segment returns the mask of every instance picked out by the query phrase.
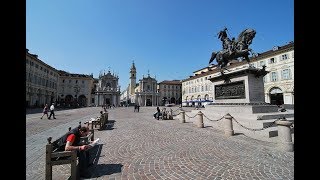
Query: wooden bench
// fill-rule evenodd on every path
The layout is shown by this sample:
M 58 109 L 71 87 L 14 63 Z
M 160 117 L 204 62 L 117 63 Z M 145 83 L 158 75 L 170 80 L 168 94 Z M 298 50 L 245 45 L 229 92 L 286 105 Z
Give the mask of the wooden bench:
M 93 120 L 88 121 L 84 124 L 87 124 L 89 127 L 91 124 L 91 129 L 93 130 L 95 126 L 95 129 L 98 124 L 99 126 L 99 130 L 102 130 L 108 122 L 108 114 L 109 113 L 105 112 L 103 113 L 98 117 Z
M 67 134 L 64 134 L 64 135 L 60 137 L 53 142 L 51 144 L 52 137 L 50 137 L 46 140 L 48 140 L 48 144 L 46 146 L 46 158 L 45 175 L 45 179 L 48 180 L 52 180 L 52 166 L 59 165 L 67 164 L 71 164 L 71 180 L 76 180 L 77 178 L 77 151 L 66 151 L 63 149 L 59 149 L 59 147 L 58 142 Z M 89 130 L 89 134 L 85 137 L 81 137 L 80 142 L 82 144 L 88 144 L 89 142 L 89 138 L 92 142 L 94 139 L 94 133 L 93 129 Z M 81 122 L 79 122 L 79 125 L 75 128 L 74 129 L 81 127 Z M 67 133 L 72 130 L 70 126 Z

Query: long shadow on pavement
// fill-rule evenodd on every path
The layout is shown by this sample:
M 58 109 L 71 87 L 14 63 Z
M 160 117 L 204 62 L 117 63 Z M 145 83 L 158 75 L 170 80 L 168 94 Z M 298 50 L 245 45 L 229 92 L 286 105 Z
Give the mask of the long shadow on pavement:
M 121 164 L 98 164 L 98 163 L 103 145 L 104 144 L 100 144 L 92 148 L 91 152 L 90 150 L 90 155 L 93 159 L 93 167 L 92 165 L 89 169 L 92 173 L 91 179 L 92 178 L 97 178 L 106 175 L 110 175 L 116 173 L 120 173 L 123 165 Z
M 114 128 L 113 127 L 116 121 L 114 120 L 108 120 L 107 124 L 105 126 L 102 130 L 113 130 Z M 99 128 L 98 130 L 100 131 Z
M 123 166 L 122 164 L 100 164 L 95 167 L 95 172 L 91 178 L 97 178 L 105 175 L 109 175 L 117 173 L 120 173 Z

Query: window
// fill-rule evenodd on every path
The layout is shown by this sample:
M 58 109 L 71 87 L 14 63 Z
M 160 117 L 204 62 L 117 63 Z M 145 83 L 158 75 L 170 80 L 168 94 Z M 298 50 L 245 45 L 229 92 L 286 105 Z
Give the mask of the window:
M 77 85 L 78 81 L 78 80 L 76 80 L 75 82 Z
M 281 57 L 281 60 L 285 60 L 288 59 L 288 55 L 287 54 L 283 54 Z
M 275 58 L 270 58 L 269 60 L 269 64 L 271 64 L 275 63 Z
M 285 69 L 281 71 L 281 75 L 283 80 L 291 79 L 291 76 L 290 69 Z
M 271 72 L 271 81 L 273 82 L 277 81 L 277 72 Z
M 69 80 L 69 83 L 71 83 L 71 80 Z
M 82 80 L 82 84 L 84 84 L 84 80 Z
M 64 83 L 65 81 L 63 78 L 62 82 Z

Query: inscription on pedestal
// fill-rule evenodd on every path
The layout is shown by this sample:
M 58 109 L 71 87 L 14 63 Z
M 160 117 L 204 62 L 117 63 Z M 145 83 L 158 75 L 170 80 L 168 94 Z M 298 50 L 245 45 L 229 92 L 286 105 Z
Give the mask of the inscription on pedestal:
M 226 84 L 216 85 L 215 88 L 215 99 L 244 99 L 245 97 L 245 86 L 244 81 L 236 81 L 238 82 L 234 82 Z

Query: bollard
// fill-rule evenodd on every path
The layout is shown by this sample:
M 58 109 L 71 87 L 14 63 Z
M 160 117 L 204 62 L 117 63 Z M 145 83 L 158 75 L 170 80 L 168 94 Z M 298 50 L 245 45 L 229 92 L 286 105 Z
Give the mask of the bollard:
M 198 115 L 198 118 L 197 127 L 202 128 L 204 127 L 203 118 L 203 114 L 200 110 L 197 115 Z
M 225 118 L 224 121 L 224 133 L 227 137 L 235 135 L 234 134 L 234 133 L 232 121 L 232 117 L 229 113 L 225 115 L 224 118 Z
M 173 120 L 173 111 L 170 107 L 170 113 L 168 118 L 169 120 Z
M 180 119 L 180 123 L 185 123 L 185 111 L 181 110 L 180 114 L 181 113 L 180 117 L 181 115 Z
M 284 150 L 282 151 L 292 152 L 294 151 L 292 139 L 291 131 L 290 127 L 293 123 L 289 121 L 285 120 L 277 120 L 276 123 L 278 127 L 278 133 L 279 141 L 278 143 L 279 149 Z

